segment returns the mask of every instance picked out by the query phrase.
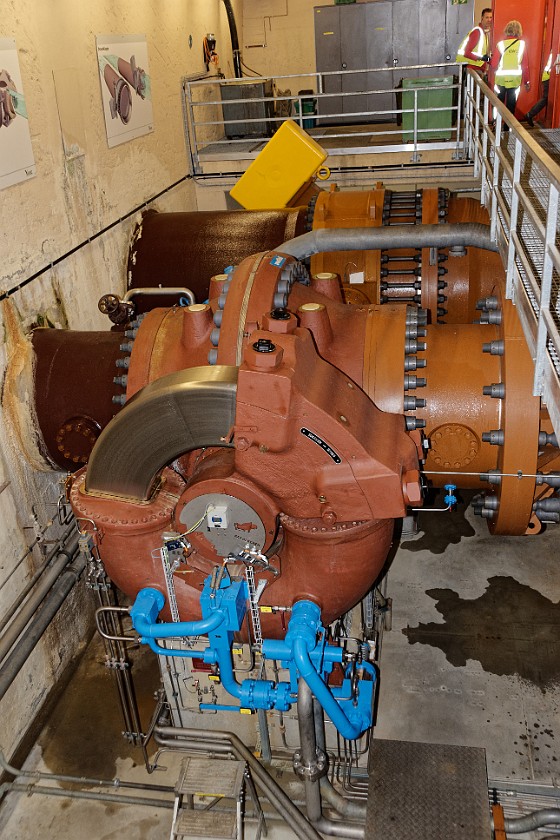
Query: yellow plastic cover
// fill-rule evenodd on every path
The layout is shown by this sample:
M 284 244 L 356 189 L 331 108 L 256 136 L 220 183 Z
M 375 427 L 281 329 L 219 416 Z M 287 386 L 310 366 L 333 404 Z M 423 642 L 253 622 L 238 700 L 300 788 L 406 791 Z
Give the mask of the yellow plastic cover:
M 280 127 L 229 193 L 244 209 L 277 209 L 285 207 L 292 197 L 311 179 L 327 158 L 325 150 L 316 142 L 297 124 L 292 120 L 286 120 Z

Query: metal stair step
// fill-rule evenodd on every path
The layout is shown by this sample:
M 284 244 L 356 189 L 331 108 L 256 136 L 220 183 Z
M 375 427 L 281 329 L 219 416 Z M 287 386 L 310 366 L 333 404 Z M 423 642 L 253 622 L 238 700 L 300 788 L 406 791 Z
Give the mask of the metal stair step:
M 198 838 L 209 838 L 234 840 L 237 836 L 237 819 L 235 813 L 216 812 L 212 810 L 196 810 L 183 808 L 179 811 L 173 827 L 172 838 L 188 838 L 188 840 L 198 840 Z
M 178 795 L 197 795 L 201 796 L 238 798 L 242 789 L 245 763 L 241 761 L 195 757 L 188 757 L 183 760 L 179 777 L 175 790 Z

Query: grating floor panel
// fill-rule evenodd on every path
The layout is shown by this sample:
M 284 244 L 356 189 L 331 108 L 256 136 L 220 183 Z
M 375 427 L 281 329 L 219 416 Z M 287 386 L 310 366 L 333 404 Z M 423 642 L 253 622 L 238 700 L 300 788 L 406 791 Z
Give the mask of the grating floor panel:
M 184 809 L 180 814 L 174 828 L 174 838 L 188 840 L 197 840 L 197 838 L 205 838 L 217 840 L 229 840 L 237 837 L 237 822 L 235 813 L 229 813 L 206 811 L 200 811 Z
M 370 750 L 369 767 L 369 783 L 365 840 L 372 840 L 381 837 L 385 840 L 486 840 L 491 836 L 487 784 L 485 751 L 480 748 L 386 740 L 376 740 Z
M 243 784 L 244 763 L 237 761 L 201 758 L 202 757 L 189 757 L 184 760 L 176 790 L 178 794 L 187 794 L 203 796 L 238 798 Z

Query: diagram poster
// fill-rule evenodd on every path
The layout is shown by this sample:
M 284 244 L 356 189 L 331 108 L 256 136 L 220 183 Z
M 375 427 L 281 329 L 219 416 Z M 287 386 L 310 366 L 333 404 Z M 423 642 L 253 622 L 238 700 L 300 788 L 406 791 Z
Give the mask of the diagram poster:
M 112 35 L 98 35 L 96 40 L 102 99 L 108 145 L 113 147 L 153 131 L 152 103 L 146 37 L 141 35 L 122 36 Z
M 19 63 L 15 40 L 0 38 L 0 190 L 34 176 L 36 172 Z

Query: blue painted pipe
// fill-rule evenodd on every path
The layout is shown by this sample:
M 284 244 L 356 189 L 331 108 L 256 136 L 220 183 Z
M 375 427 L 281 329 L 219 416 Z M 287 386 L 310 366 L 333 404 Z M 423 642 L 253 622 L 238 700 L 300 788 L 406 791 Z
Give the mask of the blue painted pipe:
M 174 656 L 185 658 L 191 658 L 204 659 L 204 654 L 207 649 L 202 650 L 167 648 L 158 645 L 154 639 L 143 636 L 139 639 L 142 643 L 146 643 L 155 654 L 166 656 Z
M 354 740 L 362 734 L 363 729 L 361 725 L 350 721 L 333 696 L 329 688 L 315 669 L 309 656 L 305 638 L 295 637 L 293 645 L 293 654 L 295 663 L 300 674 L 341 735 L 348 740 Z
M 204 635 L 218 628 L 224 622 L 225 614 L 219 609 L 214 611 L 206 618 L 194 621 L 157 624 L 157 618 L 165 603 L 165 598 L 159 590 L 147 587 L 139 592 L 135 602 L 129 611 L 135 630 L 142 636 L 141 640 L 149 643 L 149 639 L 195 636 Z M 167 656 L 171 653 L 163 649 Z

